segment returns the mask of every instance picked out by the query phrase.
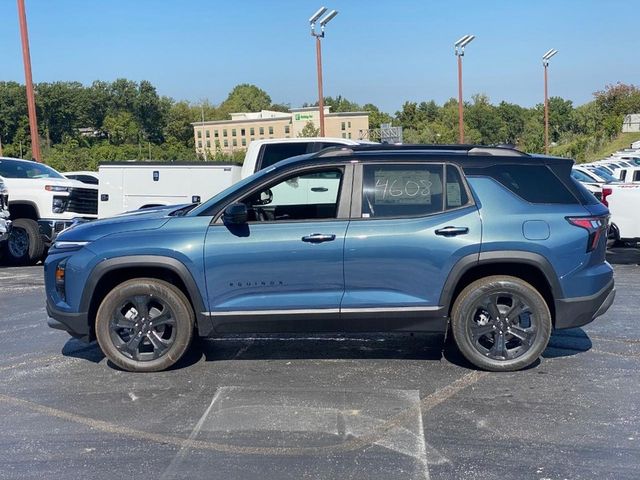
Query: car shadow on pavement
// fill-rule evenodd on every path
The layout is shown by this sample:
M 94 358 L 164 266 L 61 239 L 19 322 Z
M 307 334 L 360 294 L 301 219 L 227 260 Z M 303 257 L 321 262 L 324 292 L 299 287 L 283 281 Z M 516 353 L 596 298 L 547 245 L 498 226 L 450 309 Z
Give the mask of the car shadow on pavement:
M 549 343 L 547 347 L 542 354 L 543 358 L 547 359 L 565 357 L 571 356 L 586 352 L 592 348 L 592 342 L 584 330 L 580 328 L 564 330 L 552 333 Z M 476 367 L 466 360 L 462 355 L 449 336 L 443 350 L 443 357 L 449 362 L 458 366 L 470 369 L 476 369 Z M 536 369 L 541 363 L 539 359 L 523 370 Z
M 67 357 L 77 358 L 90 361 L 94 363 L 98 363 L 103 360 L 105 356 L 100 349 L 97 342 L 86 343 L 71 337 L 65 344 L 62 349 L 62 354 Z
M 585 331 L 581 328 L 574 328 L 572 329 L 562 330 L 554 332 L 551 337 L 547 348 L 543 353 L 543 358 L 555 358 L 572 356 L 578 354 L 583 353 L 591 349 L 593 345 L 591 340 Z
M 402 359 L 425 360 L 440 360 L 442 356 L 442 335 L 407 334 L 355 335 L 295 335 L 227 337 L 216 339 L 205 339 L 200 341 L 200 347 L 207 361 L 234 360 L 277 360 L 300 359 Z

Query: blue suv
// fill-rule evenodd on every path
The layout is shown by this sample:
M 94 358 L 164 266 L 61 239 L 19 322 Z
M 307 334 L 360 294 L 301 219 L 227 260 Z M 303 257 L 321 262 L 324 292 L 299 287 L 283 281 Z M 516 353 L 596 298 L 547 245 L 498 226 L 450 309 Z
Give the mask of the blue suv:
M 364 146 L 330 149 L 281 161 L 232 186 L 203 204 L 144 210 L 75 226 L 60 233 L 45 262 L 45 279 L 49 324 L 87 342 L 96 339 L 104 353 L 116 365 L 128 371 L 158 371 L 170 367 L 185 354 L 194 335 L 217 336 L 229 333 L 306 332 L 366 332 L 411 331 L 451 336 L 462 354 L 475 366 L 496 372 L 522 369 L 537 360 L 546 347 L 552 330 L 582 326 L 607 311 L 615 296 L 612 267 L 605 260 L 608 209 L 571 177 L 572 160 L 526 154 L 509 148 L 470 146 Z

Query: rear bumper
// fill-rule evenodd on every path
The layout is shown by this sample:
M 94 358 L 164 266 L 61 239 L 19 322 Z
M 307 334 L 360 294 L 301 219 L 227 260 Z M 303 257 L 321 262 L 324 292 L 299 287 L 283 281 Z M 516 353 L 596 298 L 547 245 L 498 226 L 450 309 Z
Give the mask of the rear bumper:
M 48 326 L 52 328 L 65 331 L 73 337 L 81 340 L 87 342 L 91 341 L 91 331 L 88 322 L 88 313 L 77 313 L 65 312 L 57 308 L 47 299 L 46 309 L 49 316 Z
M 557 299 L 555 302 L 555 329 L 565 329 L 579 327 L 589 323 L 606 312 L 612 304 L 615 298 L 614 280 L 612 279 L 602 290 L 590 296 L 568 299 Z

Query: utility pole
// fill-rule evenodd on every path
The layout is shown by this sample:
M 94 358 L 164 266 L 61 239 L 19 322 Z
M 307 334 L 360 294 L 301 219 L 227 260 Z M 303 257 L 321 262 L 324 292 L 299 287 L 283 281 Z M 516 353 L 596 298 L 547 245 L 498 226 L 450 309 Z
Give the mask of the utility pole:
M 464 145 L 464 110 L 463 99 L 462 76 L 462 58 L 464 55 L 465 47 L 476 37 L 473 35 L 465 35 L 454 44 L 455 50 L 455 54 L 457 58 L 458 74 L 458 106 L 459 128 L 459 143 Z
M 24 0 L 17 0 L 18 12 L 20 28 L 24 68 L 25 70 L 25 79 L 29 119 L 30 130 L 32 149 L 32 156 L 38 162 L 42 162 L 39 139 L 34 90 L 33 86 L 31 65 L 28 33 Z
M 548 79 L 547 70 L 549 63 L 549 59 L 559 52 L 554 49 L 550 49 L 543 55 L 542 60 L 543 65 L 544 69 L 544 118 L 545 154 L 548 155 L 549 153 L 549 116 L 548 93 Z
M 325 136 L 324 107 L 323 89 L 322 70 L 321 40 L 325 35 L 325 25 L 339 13 L 335 9 L 330 12 L 320 21 L 321 29 L 320 33 L 316 32 L 315 25 L 319 18 L 327 11 L 327 7 L 321 7 L 309 20 L 311 28 L 311 35 L 315 37 L 316 41 L 317 79 L 318 77 L 318 100 L 319 112 L 320 134 L 321 138 Z

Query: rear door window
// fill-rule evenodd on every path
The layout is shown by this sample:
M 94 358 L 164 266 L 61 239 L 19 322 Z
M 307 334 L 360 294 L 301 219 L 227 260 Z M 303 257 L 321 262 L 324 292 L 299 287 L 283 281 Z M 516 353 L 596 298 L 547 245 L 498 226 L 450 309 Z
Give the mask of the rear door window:
M 445 208 L 445 193 L 443 188 L 444 164 L 424 164 L 385 164 L 381 165 L 371 164 L 363 166 L 362 218 L 372 218 L 422 216 L 442 212 Z M 455 188 L 451 187 L 453 205 L 459 203 L 463 200 L 455 196 Z

